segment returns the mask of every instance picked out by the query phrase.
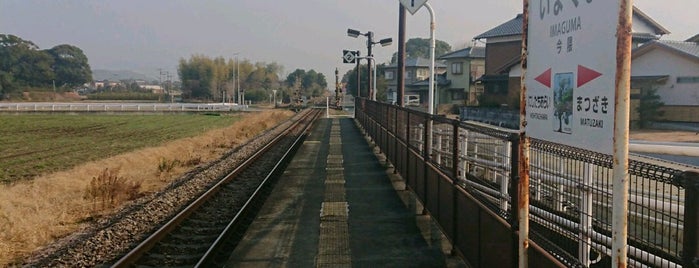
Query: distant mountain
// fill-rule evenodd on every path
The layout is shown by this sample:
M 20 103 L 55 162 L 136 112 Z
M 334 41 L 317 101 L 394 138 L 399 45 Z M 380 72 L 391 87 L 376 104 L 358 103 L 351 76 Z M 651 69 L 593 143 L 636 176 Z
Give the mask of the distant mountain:
M 149 82 L 158 80 L 158 78 L 150 76 L 140 73 L 132 71 L 126 70 L 110 70 L 96 69 L 92 71 L 94 81 L 107 80 L 113 81 L 128 80 L 144 80 Z

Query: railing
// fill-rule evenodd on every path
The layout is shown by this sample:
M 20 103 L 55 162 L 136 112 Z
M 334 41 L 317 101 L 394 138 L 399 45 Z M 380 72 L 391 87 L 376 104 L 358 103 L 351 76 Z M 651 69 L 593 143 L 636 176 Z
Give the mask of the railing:
M 193 111 L 220 111 L 243 110 L 244 106 L 232 104 L 212 103 L 205 104 L 187 103 L 0 103 L 0 112 L 69 112 L 136 112 L 140 111 L 145 112 L 170 112 Z
M 468 107 L 461 107 L 459 115 L 460 120 L 465 121 L 473 121 L 486 123 L 492 125 L 513 129 L 518 129 L 519 123 L 519 111 L 499 108 Z
M 514 130 L 452 120 L 390 105 L 363 100 L 358 101 L 357 119 L 393 164 L 441 227 L 455 246 L 474 267 L 509 266 L 517 263 L 517 216 L 511 206 L 518 181 L 518 168 L 516 156 L 519 133 Z M 530 240 L 529 261 L 533 268 L 543 264 L 563 265 L 571 267 L 611 267 L 611 254 L 612 160 L 611 156 L 544 141 L 532 139 L 530 151 Z M 697 222 L 699 174 L 632 160 L 629 168 L 628 253 L 629 265 L 636 267 L 694 267 L 697 257 Z

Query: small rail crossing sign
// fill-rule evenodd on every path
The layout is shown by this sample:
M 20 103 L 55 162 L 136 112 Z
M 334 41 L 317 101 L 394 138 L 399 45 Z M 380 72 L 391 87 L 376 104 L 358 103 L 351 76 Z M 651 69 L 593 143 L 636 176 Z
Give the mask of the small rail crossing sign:
M 343 50 L 343 63 L 355 63 L 356 61 L 357 55 L 357 51 L 347 50 Z
M 413 15 L 428 1 L 426 0 L 399 0 L 402 5 Z

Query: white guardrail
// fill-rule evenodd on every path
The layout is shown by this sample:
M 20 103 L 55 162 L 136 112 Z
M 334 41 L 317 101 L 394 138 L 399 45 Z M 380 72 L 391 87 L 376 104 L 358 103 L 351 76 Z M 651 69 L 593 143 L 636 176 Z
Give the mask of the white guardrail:
M 21 102 L 23 103 L 0 103 L 0 112 L 6 111 L 13 112 L 48 112 L 52 111 L 67 112 L 132 112 L 136 111 L 149 112 L 170 112 L 193 111 L 235 111 L 244 110 L 248 107 L 232 103 L 87 103 L 83 102 L 73 103 Z

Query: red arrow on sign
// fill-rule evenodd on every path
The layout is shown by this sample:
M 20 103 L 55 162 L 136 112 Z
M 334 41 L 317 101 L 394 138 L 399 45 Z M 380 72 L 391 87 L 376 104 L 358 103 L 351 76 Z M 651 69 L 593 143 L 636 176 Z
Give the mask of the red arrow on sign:
M 602 74 L 594 70 L 585 67 L 580 65 L 578 65 L 577 83 L 577 87 L 580 87 L 585 84 L 601 76 L 602 76 Z
M 550 68 L 537 77 L 536 76 L 535 80 L 549 88 L 551 88 L 551 68 Z

